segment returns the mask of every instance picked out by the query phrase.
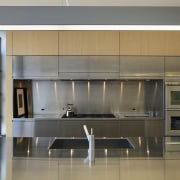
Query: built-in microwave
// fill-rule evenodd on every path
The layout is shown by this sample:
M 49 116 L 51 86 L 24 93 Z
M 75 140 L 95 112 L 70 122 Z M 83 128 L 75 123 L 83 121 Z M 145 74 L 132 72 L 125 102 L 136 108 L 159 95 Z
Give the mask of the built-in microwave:
M 166 125 L 165 123 L 166 129 L 165 127 L 166 131 L 167 132 L 165 132 L 167 136 L 179 136 L 180 134 L 180 110 L 167 110 L 166 113 Z
M 166 93 L 165 93 L 166 95 L 165 100 L 166 98 L 165 106 L 166 104 L 166 109 L 179 109 L 180 111 L 180 83 L 178 82 L 172 82 L 174 83 L 170 83 L 166 84 Z

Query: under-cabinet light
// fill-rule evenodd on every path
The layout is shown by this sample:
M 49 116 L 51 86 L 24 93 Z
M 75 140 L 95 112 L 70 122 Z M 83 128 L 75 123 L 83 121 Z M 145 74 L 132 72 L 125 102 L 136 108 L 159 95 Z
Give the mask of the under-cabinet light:
M 0 25 L 0 30 L 150 30 L 171 31 L 179 31 L 180 29 L 180 25 Z

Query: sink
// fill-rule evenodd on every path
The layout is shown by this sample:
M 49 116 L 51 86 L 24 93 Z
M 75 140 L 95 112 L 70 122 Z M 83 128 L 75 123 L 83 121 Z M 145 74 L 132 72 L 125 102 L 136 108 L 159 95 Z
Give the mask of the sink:
M 134 147 L 132 143 L 130 142 L 128 138 L 95 138 L 95 149 L 125 149 L 123 148 L 128 149 L 134 149 Z M 49 149 L 88 149 L 88 142 L 87 138 L 58 138 L 54 140 L 50 146 Z
M 115 115 L 113 114 L 74 114 L 73 116 L 69 117 L 65 116 L 67 115 L 65 114 L 61 117 L 64 118 L 115 118 Z

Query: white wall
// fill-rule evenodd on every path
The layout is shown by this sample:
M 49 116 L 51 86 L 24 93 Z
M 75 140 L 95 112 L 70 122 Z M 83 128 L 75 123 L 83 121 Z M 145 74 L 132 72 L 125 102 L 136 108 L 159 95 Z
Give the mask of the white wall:
M 11 137 L 12 135 L 12 97 L 13 99 L 12 92 L 12 58 L 7 56 L 6 55 L 6 32 L 0 31 L 1 43 L 2 47 L 1 51 L 2 63 L 2 98 L 1 96 L 2 102 L 1 102 L 2 107 L 1 122 L 1 132 L 2 134 L 8 136 L 6 137 Z

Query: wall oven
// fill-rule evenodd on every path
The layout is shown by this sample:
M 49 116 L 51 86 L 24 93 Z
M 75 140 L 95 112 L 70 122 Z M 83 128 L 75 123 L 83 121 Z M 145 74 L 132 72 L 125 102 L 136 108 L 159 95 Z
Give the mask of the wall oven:
M 166 128 L 165 132 L 167 136 L 180 136 L 180 82 L 166 82 L 165 91 L 165 124 Z
M 180 135 L 180 110 L 167 110 L 166 113 L 166 135 L 171 136 L 175 136 Z
M 180 82 L 173 82 L 171 83 L 167 83 L 166 86 L 166 109 L 179 109 L 180 111 Z

